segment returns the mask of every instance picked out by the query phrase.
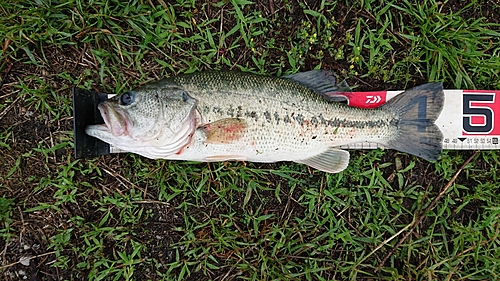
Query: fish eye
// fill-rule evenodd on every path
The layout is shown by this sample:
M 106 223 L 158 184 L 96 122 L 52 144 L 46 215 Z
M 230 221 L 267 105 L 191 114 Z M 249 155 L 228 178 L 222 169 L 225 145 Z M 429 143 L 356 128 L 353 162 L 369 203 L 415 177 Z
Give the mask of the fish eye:
M 120 97 L 120 101 L 121 105 L 127 106 L 131 104 L 134 100 L 134 96 L 133 94 L 129 92 L 124 92 Z

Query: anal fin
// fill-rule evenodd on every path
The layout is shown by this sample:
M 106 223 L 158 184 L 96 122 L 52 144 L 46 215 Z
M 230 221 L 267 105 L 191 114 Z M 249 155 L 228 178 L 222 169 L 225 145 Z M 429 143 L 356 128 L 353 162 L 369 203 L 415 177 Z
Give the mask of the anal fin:
M 304 164 L 316 169 L 326 172 L 333 173 L 337 173 L 342 171 L 348 166 L 349 160 L 349 152 L 344 150 L 333 148 L 329 148 L 328 150 L 322 153 L 306 159 L 300 160 L 295 162 Z

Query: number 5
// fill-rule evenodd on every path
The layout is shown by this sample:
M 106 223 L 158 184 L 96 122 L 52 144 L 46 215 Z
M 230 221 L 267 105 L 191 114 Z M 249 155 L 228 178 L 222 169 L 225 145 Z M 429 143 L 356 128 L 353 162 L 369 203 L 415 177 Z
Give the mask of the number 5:
M 470 133 L 476 133 L 485 134 L 490 133 L 493 129 L 493 110 L 489 107 L 487 105 L 485 106 L 472 105 L 472 102 L 477 102 L 492 103 L 494 100 L 494 95 L 488 94 L 463 94 L 463 128 L 465 132 Z M 483 117 L 484 120 L 483 124 L 475 124 L 471 121 L 473 116 Z

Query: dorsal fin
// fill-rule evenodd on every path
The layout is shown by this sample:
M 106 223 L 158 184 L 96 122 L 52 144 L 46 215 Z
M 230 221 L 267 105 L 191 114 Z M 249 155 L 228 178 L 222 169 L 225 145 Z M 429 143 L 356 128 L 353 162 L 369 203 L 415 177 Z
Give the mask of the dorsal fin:
M 303 85 L 319 94 L 323 96 L 326 100 L 334 102 L 343 102 L 348 101 L 346 97 L 337 93 L 342 92 L 350 92 L 351 90 L 345 81 L 343 81 L 339 84 L 336 84 L 336 80 L 332 72 L 328 70 L 310 70 L 312 71 L 302 72 L 281 77 L 287 79 L 292 80 Z

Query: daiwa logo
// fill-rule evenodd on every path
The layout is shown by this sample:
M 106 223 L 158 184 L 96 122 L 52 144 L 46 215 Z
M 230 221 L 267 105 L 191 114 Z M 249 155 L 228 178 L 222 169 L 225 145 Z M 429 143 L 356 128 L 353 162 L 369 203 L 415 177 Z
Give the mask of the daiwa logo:
M 482 91 L 468 91 L 464 90 L 463 99 L 463 135 L 500 135 L 500 122 L 494 113 L 500 113 L 500 103 L 496 99 L 498 92 Z
M 367 99 L 365 103 L 370 104 L 376 104 L 381 102 L 382 98 L 381 99 L 380 95 L 373 96 L 371 95 L 367 95 L 366 97 Z
M 386 102 L 387 96 L 387 91 L 374 91 L 370 92 L 350 92 L 342 94 L 348 98 L 348 105 L 363 108 L 373 108 L 377 107 L 381 105 Z

